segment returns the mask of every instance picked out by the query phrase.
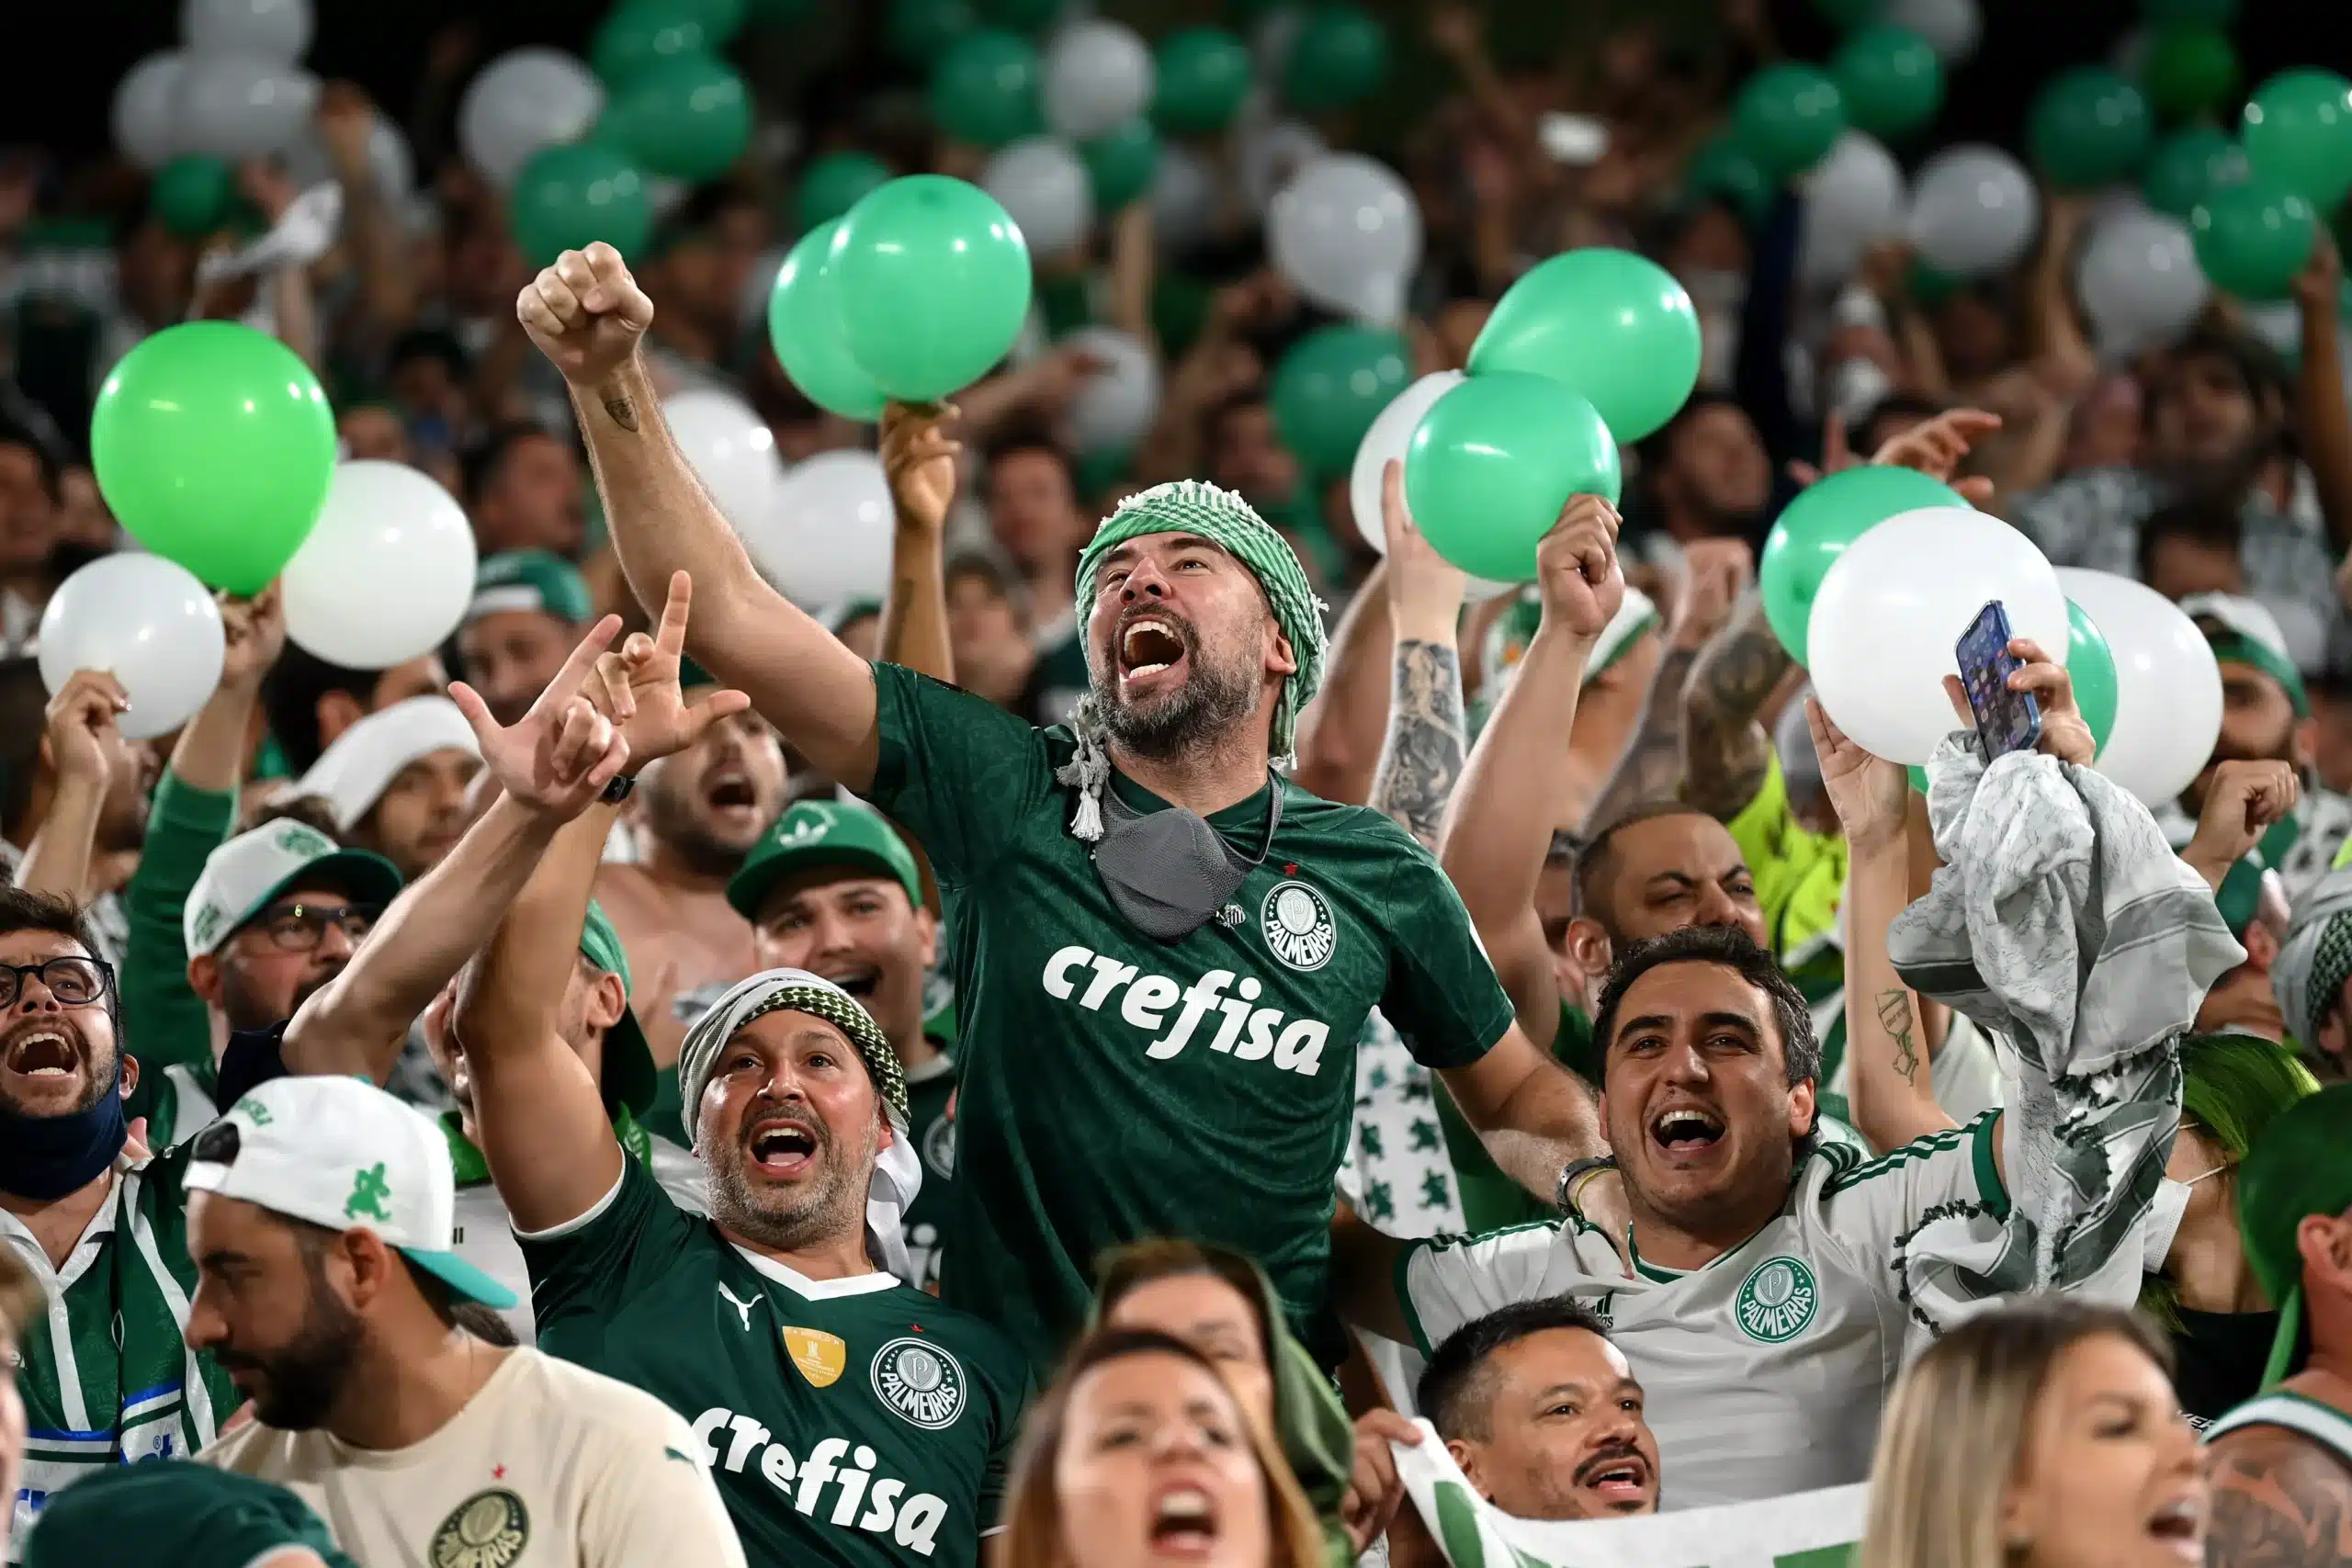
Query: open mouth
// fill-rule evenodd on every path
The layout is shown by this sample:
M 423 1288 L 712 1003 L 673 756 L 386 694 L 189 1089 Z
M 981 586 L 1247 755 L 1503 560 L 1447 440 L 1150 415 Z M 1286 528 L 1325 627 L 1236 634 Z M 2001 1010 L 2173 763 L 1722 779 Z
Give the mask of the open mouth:
M 1118 640 L 1118 663 L 1122 685 L 1147 682 L 1174 671 L 1186 657 L 1187 640 L 1173 621 L 1156 615 L 1145 615 L 1129 621 L 1121 630 Z
M 1708 1108 L 1686 1105 L 1669 1108 L 1657 1114 L 1649 1124 L 1650 1134 L 1659 1148 L 1671 1155 L 1691 1156 L 1702 1154 L 1717 1145 L 1723 1137 L 1725 1126 L 1721 1116 Z
M 753 1166 L 764 1175 L 780 1179 L 792 1179 L 809 1168 L 819 1145 L 818 1134 L 806 1122 L 772 1117 L 754 1124 L 746 1142 Z
M 826 974 L 822 976 L 863 1003 L 870 1001 L 878 988 L 879 969 L 873 965 L 853 965 L 835 972 Z
M 60 1078 L 72 1077 L 80 1066 L 80 1053 L 74 1038 L 63 1030 L 51 1027 L 39 1027 L 21 1032 L 6 1043 L 4 1065 L 13 1074 L 34 1078 Z
M 2202 1499 L 2195 1496 L 2183 1496 L 2166 1505 L 2149 1520 L 2147 1529 L 2161 1544 L 2192 1565 L 2204 1562 L 2203 1534 L 2205 1517 Z
M 1652 1473 L 1647 1461 L 1637 1451 L 1621 1450 L 1596 1454 L 1578 1468 L 1573 1478 L 1577 1486 L 1592 1492 L 1613 1506 L 1636 1507 L 1647 1501 Z
M 1218 1535 L 1213 1505 L 1207 1494 L 1197 1487 L 1186 1485 L 1170 1488 L 1155 1498 L 1150 1525 L 1150 1544 L 1155 1553 L 1187 1559 L 1204 1558 L 1214 1550 Z
M 706 777 L 704 787 L 707 804 L 716 811 L 752 810 L 758 804 L 757 790 L 747 773 L 738 769 L 723 768 Z

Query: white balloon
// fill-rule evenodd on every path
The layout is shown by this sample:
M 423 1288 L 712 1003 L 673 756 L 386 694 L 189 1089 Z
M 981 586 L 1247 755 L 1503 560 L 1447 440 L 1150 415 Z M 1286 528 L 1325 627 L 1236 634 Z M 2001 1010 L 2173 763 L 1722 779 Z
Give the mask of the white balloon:
M 1403 460 L 1409 440 L 1424 414 L 1443 394 L 1467 378 L 1463 371 L 1444 370 L 1423 376 L 1404 389 L 1380 412 L 1363 438 L 1352 465 L 1350 480 L 1351 506 L 1358 533 L 1374 552 L 1385 557 L 1386 546 L 1382 500 L 1382 473 L 1388 460 Z
M 1210 236 L 1216 211 L 1216 186 L 1212 174 L 1198 155 L 1180 143 L 1162 143 L 1149 194 L 1154 233 L 1161 248 L 1173 255 L 1184 255 L 1198 248 Z
M 288 638 L 320 659 L 358 670 L 384 670 L 437 649 L 457 629 L 471 599 L 477 564 L 476 543 L 465 512 L 432 476 L 401 463 L 360 459 L 338 464 L 318 522 L 280 576 Z
M 375 108 L 368 150 L 368 164 L 372 187 L 381 200 L 396 208 L 406 202 L 413 188 L 413 159 L 403 131 L 379 108 Z M 334 164 L 313 121 L 284 152 L 284 159 L 288 175 L 298 189 L 308 189 L 334 178 Z
M 199 54 L 246 54 L 289 65 L 300 61 L 312 38 L 313 21 L 311 0 L 185 0 L 182 9 L 181 35 L 189 51 Z
M 1156 79 L 1151 51 L 1132 29 L 1114 22 L 1089 19 L 1063 28 L 1051 41 L 1044 60 L 1042 91 L 1046 124 L 1057 134 L 1078 140 L 1102 136 L 1139 116 L 1150 104 Z
M 580 60 L 560 51 L 537 47 L 514 50 L 498 58 L 474 78 L 462 97 L 458 118 L 459 144 L 469 161 L 496 186 L 507 186 L 524 163 L 542 147 L 579 140 L 594 123 L 604 108 L 605 91 L 591 70 Z
M 772 514 L 784 481 L 783 463 L 775 449 L 772 430 L 741 398 L 722 389 L 693 389 L 678 392 L 663 401 L 663 414 L 675 441 L 718 506 L 740 531 Z
M 153 171 L 182 152 L 177 113 L 177 84 L 187 58 L 184 51 L 173 50 L 151 53 L 132 67 L 119 83 L 112 104 L 111 123 L 115 145 L 137 165 Z
M 1956 724 L 1940 680 L 1958 671 L 1955 645 L 1989 600 L 2001 601 L 2015 635 L 2035 639 L 2063 659 L 2070 633 L 2064 595 L 2046 558 L 2024 535 L 1998 518 L 1964 507 L 1934 507 L 1902 513 L 1868 531 L 1848 547 L 1824 578 L 1808 625 L 1809 672 L 1825 710 L 1857 743 L 1880 757 L 1908 764 L 1923 763 Z
M 1310 164 L 1327 154 L 1328 143 L 1313 128 L 1295 120 L 1280 120 L 1244 130 L 1239 145 L 1238 171 L 1242 190 L 1252 210 L 1264 215 L 1279 194 Z
M 876 454 L 859 450 L 833 450 L 814 455 L 793 468 L 774 508 L 757 527 L 741 530 L 746 548 L 763 576 L 796 603 L 808 609 L 821 609 L 853 597 L 879 596 L 888 585 L 893 531 L 893 510 L 887 480 Z
M 49 599 L 39 626 L 39 666 L 45 685 L 53 695 L 77 670 L 110 672 L 123 687 L 130 706 L 117 719 L 120 733 L 131 739 L 150 739 L 175 730 L 207 703 L 220 679 L 226 644 L 222 623 L 211 592 L 185 568 L 162 557 L 145 553 L 119 553 L 99 558 L 74 572 Z
M 1406 294 L 1422 254 L 1422 223 L 1418 203 L 1404 181 L 1386 165 L 1363 154 L 1341 153 L 1324 156 L 1306 167 L 1274 199 L 1268 220 L 1269 249 L 1275 266 L 1309 301 L 1379 324 L 1391 324 L 1401 315 Z
M 1051 137 L 1034 137 L 1016 141 L 993 154 L 983 167 L 978 183 L 1012 218 L 1032 254 L 1048 257 L 1066 254 L 1082 243 L 1094 220 L 1091 185 L 1081 161 L 1068 143 Z
M 1062 339 L 1062 346 L 1081 350 L 1104 363 L 1104 368 L 1090 374 L 1078 383 L 1068 411 L 1067 432 L 1070 447 L 1080 454 L 1130 451 L 1148 430 L 1159 409 L 1161 392 L 1158 361 L 1144 344 L 1129 333 L 1107 327 L 1083 327 Z
M 2168 215 L 2138 210 L 2124 213 L 2095 228 L 2077 262 L 2075 292 L 2091 321 L 2103 357 L 2120 359 L 2168 342 L 2191 327 L 2205 307 L 2211 289 L 2196 259 L 2188 226 Z
M 2143 583 L 2115 574 L 2063 567 L 2055 572 L 2063 592 L 2089 615 L 2109 647 L 2116 669 L 2117 700 L 2113 726 L 2096 763 L 2097 770 L 2154 808 L 2175 800 L 2207 765 L 2220 734 L 2223 695 L 2218 664 L 2203 634 L 2178 606 Z
M 1955 278 L 1973 278 L 2001 270 L 2021 258 L 2032 243 L 2039 225 L 2039 199 L 2031 179 L 2012 156 L 1987 144 L 1962 144 L 1935 155 L 1920 168 L 1914 183 L 1908 230 L 1918 256 L 1930 266 Z
M 266 58 L 249 55 L 191 55 L 176 79 L 175 107 L 181 151 L 232 160 L 270 155 L 293 144 L 306 127 L 318 101 L 319 83 L 311 73 Z
M 1850 130 L 1842 135 L 1826 158 L 1802 181 L 1805 201 L 1800 252 L 1800 275 L 1808 285 L 1826 288 L 1851 277 L 1872 245 L 1901 233 L 1905 205 L 1905 183 L 1899 165 L 1881 142 L 1862 132 Z
M 1982 17 L 1976 0 L 1891 0 L 1881 17 L 1884 23 L 1907 28 L 1922 37 L 1946 63 L 1962 62 L 1974 55 L 1982 33 Z

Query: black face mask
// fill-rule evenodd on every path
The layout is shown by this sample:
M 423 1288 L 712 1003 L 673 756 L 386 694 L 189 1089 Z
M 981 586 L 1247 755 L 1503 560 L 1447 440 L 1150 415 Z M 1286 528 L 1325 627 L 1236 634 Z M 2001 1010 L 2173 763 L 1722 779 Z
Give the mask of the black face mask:
M 109 1167 L 128 1139 L 120 1088 L 119 1060 L 113 1083 L 90 1109 L 61 1116 L 28 1117 L 0 1105 L 0 1191 L 36 1201 L 54 1200 L 78 1190 Z
M 2211 1422 L 2258 1393 L 2280 1319 L 2277 1312 L 2217 1314 L 2178 1308 L 2177 1314 L 2180 1325 L 2172 1337 L 2179 1367 L 2174 1381 L 2183 1411 L 2201 1421 Z
M 1102 834 L 1091 853 L 1097 874 L 1116 909 L 1136 930 L 1160 942 L 1176 942 L 1224 912 L 1251 869 L 1263 863 L 1282 818 L 1282 791 L 1277 779 L 1271 791 L 1267 827 L 1256 856 L 1246 857 L 1231 848 L 1204 817 L 1183 807 L 1140 814 L 1125 804 L 1107 781 L 1102 791 Z

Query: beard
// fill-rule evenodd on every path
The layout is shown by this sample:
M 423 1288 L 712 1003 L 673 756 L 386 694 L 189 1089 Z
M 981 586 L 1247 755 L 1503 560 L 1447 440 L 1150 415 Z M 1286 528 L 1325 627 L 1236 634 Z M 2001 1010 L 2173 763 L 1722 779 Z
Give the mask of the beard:
M 231 960 L 220 964 L 221 1010 L 232 1032 L 260 1031 L 291 1019 L 303 1004 L 341 973 L 342 965 L 298 987 L 288 1004 L 282 1005 L 248 981 L 237 964 Z
M 709 1206 L 712 1216 L 725 1227 L 762 1246 L 786 1251 L 804 1250 L 862 1226 L 865 1201 L 879 1140 L 870 1126 L 856 1151 L 845 1151 L 823 1122 L 812 1114 L 795 1114 L 816 1142 L 811 1156 L 819 1170 L 813 1179 L 786 1189 L 754 1184 L 748 1168 L 749 1151 L 741 1133 L 763 1115 L 786 1109 L 775 1100 L 754 1099 L 728 1139 L 710 1139 L 703 1159 L 709 1178 Z
M 750 846 L 739 847 L 720 838 L 715 829 L 699 816 L 690 785 L 673 782 L 667 773 L 644 794 L 647 829 L 652 837 L 674 852 L 692 874 L 710 878 L 729 877 L 744 863 Z
M 64 1025 L 77 1041 L 79 1053 L 87 1068 L 86 1079 L 73 1105 L 62 1113 L 51 1107 L 37 1113 L 41 1116 L 85 1116 L 119 1089 L 119 1044 L 112 1042 L 101 1046 L 74 1022 Z M 34 1015 L 19 1021 L 17 1027 L 0 1032 L 0 1062 L 14 1049 L 17 1036 L 37 1028 L 51 1029 L 61 1027 L 58 1015 Z M 23 1117 L 36 1114 L 0 1092 L 0 1108 Z
M 363 1331 L 359 1317 L 336 1296 L 325 1280 L 321 1260 L 314 1249 L 305 1248 L 307 1298 L 301 1327 L 284 1347 L 266 1353 L 248 1353 L 224 1347 L 213 1350 L 214 1359 L 226 1371 L 252 1371 L 263 1374 L 253 1396 L 256 1418 L 268 1427 L 289 1431 L 311 1430 L 323 1424 L 349 1378 L 359 1351 Z
M 1175 627 L 1190 670 L 1182 687 L 1131 703 L 1121 689 L 1115 649 L 1125 626 L 1114 626 L 1111 650 L 1100 657 L 1097 698 L 1106 731 L 1114 741 L 1131 754 L 1161 761 L 1207 744 L 1254 714 L 1260 695 L 1256 675 L 1238 656 L 1229 660 L 1212 658 L 1193 628 L 1164 611 L 1151 612 Z

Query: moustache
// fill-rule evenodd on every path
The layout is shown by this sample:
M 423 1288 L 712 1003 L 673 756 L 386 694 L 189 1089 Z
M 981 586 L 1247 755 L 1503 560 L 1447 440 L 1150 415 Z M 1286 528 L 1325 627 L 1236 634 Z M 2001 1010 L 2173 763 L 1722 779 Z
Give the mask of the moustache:
M 1647 1459 L 1634 1442 L 1619 1439 L 1606 1444 L 1578 1466 L 1572 1478 L 1576 1484 L 1585 1484 L 1600 1471 L 1628 1460 L 1641 1461 L 1646 1474 L 1649 1470 Z

